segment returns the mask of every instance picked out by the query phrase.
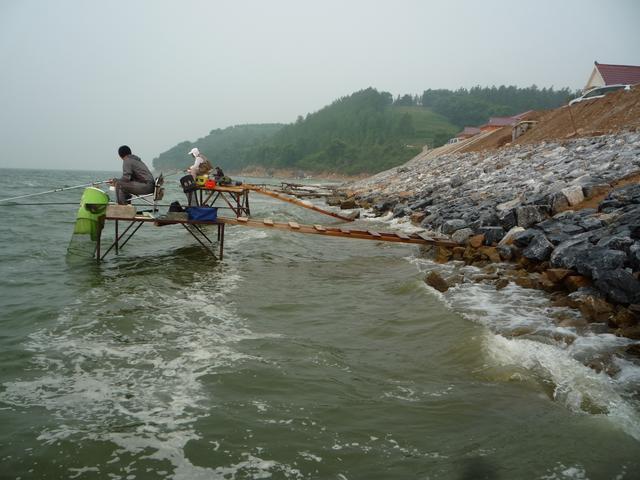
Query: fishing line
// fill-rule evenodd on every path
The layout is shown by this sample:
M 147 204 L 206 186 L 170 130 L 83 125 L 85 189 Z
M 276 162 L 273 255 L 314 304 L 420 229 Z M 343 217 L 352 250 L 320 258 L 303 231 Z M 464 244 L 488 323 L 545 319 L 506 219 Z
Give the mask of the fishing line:
M 73 189 L 98 185 L 110 182 L 111 178 L 110 180 L 98 181 L 80 185 L 66 187 L 62 187 L 42 192 L 35 193 L 6 198 L 0 199 L 0 202 L 10 201 L 22 198 L 52 193 L 55 193 L 68 190 Z
M 68 190 L 99 185 L 109 183 L 112 179 L 107 179 L 109 180 L 97 181 L 80 185 L 66 187 L 62 187 L 42 192 L 28 194 L 6 198 L 0 199 L 0 202 L 10 201 L 28 197 L 47 194 L 60 192 Z M 168 173 L 164 177 L 176 175 L 181 172 L 181 170 L 176 170 Z

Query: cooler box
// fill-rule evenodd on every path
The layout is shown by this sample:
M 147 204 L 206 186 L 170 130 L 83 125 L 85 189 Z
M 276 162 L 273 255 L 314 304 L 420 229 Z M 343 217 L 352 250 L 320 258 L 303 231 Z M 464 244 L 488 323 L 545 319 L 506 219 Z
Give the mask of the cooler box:
M 188 207 L 187 210 L 189 220 L 204 221 L 208 221 L 215 222 L 217 219 L 217 207 Z

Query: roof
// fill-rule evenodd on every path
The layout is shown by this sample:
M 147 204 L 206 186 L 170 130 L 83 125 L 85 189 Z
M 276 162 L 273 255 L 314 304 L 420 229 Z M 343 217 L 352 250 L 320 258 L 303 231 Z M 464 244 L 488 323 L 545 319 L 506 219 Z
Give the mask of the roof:
M 517 122 L 518 118 L 509 116 L 511 117 L 490 117 L 489 121 L 479 128 L 490 126 L 500 127 L 512 125 Z
M 480 128 L 474 127 L 464 127 L 463 131 L 459 132 L 457 136 L 472 136 L 477 134 L 481 132 Z
M 595 65 L 603 79 L 606 85 L 621 84 L 636 84 L 640 83 L 640 66 L 605 64 L 600 64 L 596 60 Z
M 519 120 L 521 120 L 525 118 L 529 115 L 535 111 L 533 110 L 528 110 L 526 111 L 521 113 L 514 116 L 513 118 Z

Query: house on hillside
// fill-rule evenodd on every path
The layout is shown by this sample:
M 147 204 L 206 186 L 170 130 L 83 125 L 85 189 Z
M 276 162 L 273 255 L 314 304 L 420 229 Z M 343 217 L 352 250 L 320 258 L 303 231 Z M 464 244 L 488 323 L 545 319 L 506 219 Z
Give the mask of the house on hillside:
M 595 61 L 593 70 L 586 85 L 583 89 L 583 93 L 588 91 L 594 88 L 618 84 L 640 84 L 640 66 L 624 65 L 602 64 Z
M 529 110 L 513 116 L 505 117 L 490 117 L 488 122 L 478 128 L 483 132 L 496 130 L 508 126 L 512 126 L 525 119 L 529 114 L 533 112 L 532 110 Z
M 478 128 L 483 132 L 496 130 L 506 126 L 510 126 L 516 123 L 519 120 L 515 117 L 510 117 L 490 117 L 488 122 Z
M 463 131 L 457 134 L 456 137 L 462 140 L 472 137 L 480 133 L 481 131 L 479 128 L 475 127 L 464 127 Z

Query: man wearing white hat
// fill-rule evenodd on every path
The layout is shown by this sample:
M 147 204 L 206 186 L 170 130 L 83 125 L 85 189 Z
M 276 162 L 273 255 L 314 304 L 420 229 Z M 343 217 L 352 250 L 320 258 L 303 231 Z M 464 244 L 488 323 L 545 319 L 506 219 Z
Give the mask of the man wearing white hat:
M 194 147 L 188 153 L 193 156 L 195 160 L 194 163 L 187 171 L 195 178 L 200 175 L 204 175 L 208 173 L 212 168 L 212 167 L 208 159 L 201 153 L 200 153 L 199 149 Z

